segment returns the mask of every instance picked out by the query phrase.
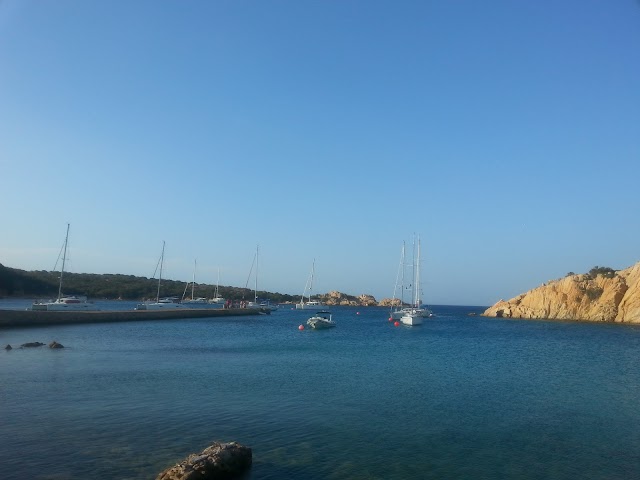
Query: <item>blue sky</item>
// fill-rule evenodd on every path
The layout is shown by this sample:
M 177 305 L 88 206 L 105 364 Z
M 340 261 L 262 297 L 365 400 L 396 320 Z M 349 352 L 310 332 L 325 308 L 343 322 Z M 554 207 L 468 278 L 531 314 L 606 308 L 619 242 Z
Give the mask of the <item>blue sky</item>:
M 369 293 L 380 299 L 393 295 L 402 241 L 421 235 L 424 301 L 430 304 L 490 305 L 572 272 L 584 272 L 597 265 L 623 269 L 639 261 L 640 151 L 640 3 L 634 0 L 358 1 L 155 1 L 5 0 L 0 2 L 0 264 L 21 269 L 52 270 L 70 222 L 70 271 L 151 276 L 166 240 L 165 277 L 189 281 L 197 258 L 196 281 L 221 284 L 245 286 L 256 248 L 260 244 L 259 289 L 301 295 L 315 257 L 317 292 Z

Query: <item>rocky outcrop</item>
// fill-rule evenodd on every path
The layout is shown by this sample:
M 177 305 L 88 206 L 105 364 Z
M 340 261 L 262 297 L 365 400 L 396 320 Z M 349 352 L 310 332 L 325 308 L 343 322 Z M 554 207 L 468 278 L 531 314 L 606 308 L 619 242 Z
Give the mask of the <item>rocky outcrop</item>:
M 400 306 L 402 305 L 402 301 L 400 299 L 396 298 L 395 299 L 391 298 L 386 298 L 384 299 L 383 299 L 378 302 L 378 306 L 389 307 L 396 306 Z
M 252 464 L 252 449 L 234 442 L 222 443 L 215 442 L 200 453 L 191 455 L 181 462 L 165 470 L 157 476 L 155 480 L 206 480 L 229 479 L 237 478 L 245 472 Z
M 21 345 L 21 348 L 31 348 L 44 346 L 46 344 L 39 342 L 29 342 Z
M 562 279 L 551 281 L 536 288 L 507 301 L 501 300 L 484 312 L 484 316 L 514 318 L 561 319 L 612 322 L 640 323 L 640 262 L 632 267 L 619 271 L 610 276 L 585 274 L 581 275 L 570 275 Z
M 352 296 L 336 291 L 332 291 L 323 295 L 315 295 L 324 305 L 331 306 L 374 306 L 378 304 L 376 300 L 373 296 L 367 294 L 363 294 L 356 297 Z
M 51 341 L 53 342 L 49 343 L 49 348 L 56 349 L 61 349 L 65 347 L 57 341 Z

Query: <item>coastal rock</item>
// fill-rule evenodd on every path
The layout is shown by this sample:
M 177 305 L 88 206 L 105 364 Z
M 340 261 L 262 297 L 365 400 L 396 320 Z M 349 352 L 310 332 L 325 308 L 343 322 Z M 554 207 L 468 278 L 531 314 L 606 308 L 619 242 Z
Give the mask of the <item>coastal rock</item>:
M 553 319 L 640 323 L 640 263 L 629 268 L 616 272 L 612 276 L 581 274 L 583 275 L 569 275 L 562 279 L 550 281 L 536 288 L 507 301 L 501 300 L 485 311 L 483 315 L 492 317 Z
M 64 346 L 56 341 L 52 341 L 49 345 L 49 348 L 55 349 L 59 349 L 64 348 Z
M 157 476 L 155 480 L 211 480 L 235 478 L 244 473 L 252 464 L 252 449 L 234 442 L 224 443 L 216 442 L 198 454 L 192 454 L 181 462 L 165 470 Z
M 371 295 L 366 294 L 362 294 L 357 297 L 358 300 L 361 306 L 376 306 L 377 302 L 375 298 Z
M 44 343 L 38 342 L 29 342 L 21 345 L 21 348 L 27 348 L 40 347 L 45 345 Z
M 12 350 L 12 348 L 10 344 L 7 344 L 5 348 L 5 350 Z
M 381 300 L 378 302 L 378 306 L 389 307 L 396 306 L 400 306 L 402 305 L 402 301 L 400 299 L 396 298 L 394 299 L 390 298 L 386 298 Z
M 323 304 L 329 306 L 374 306 L 378 304 L 372 295 L 363 294 L 356 297 L 350 296 L 337 291 L 332 291 L 323 295 L 317 295 L 317 298 L 322 301 Z

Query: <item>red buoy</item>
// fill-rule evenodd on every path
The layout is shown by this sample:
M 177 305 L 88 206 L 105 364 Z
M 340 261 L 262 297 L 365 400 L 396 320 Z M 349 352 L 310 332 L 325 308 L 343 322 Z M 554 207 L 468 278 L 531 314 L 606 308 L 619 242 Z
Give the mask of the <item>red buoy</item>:
M 390 316 L 389 318 L 388 318 L 389 323 L 390 322 L 394 319 Z
M 301 331 L 303 331 L 305 327 L 303 326 L 305 325 L 300 324 L 302 325 L 299 325 L 298 329 Z
M 394 324 L 395 327 L 397 327 L 401 324 L 397 321 L 395 321 Z

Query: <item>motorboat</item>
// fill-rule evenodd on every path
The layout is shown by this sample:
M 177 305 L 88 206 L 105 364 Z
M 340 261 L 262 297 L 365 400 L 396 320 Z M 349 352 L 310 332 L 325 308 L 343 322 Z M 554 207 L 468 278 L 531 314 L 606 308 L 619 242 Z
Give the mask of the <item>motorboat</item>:
M 335 322 L 332 320 L 332 316 L 330 312 L 325 310 L 321 310 L 307 320 L 307 324 L 314 329 L 324 329 L 331 328 L 336 326 Z

